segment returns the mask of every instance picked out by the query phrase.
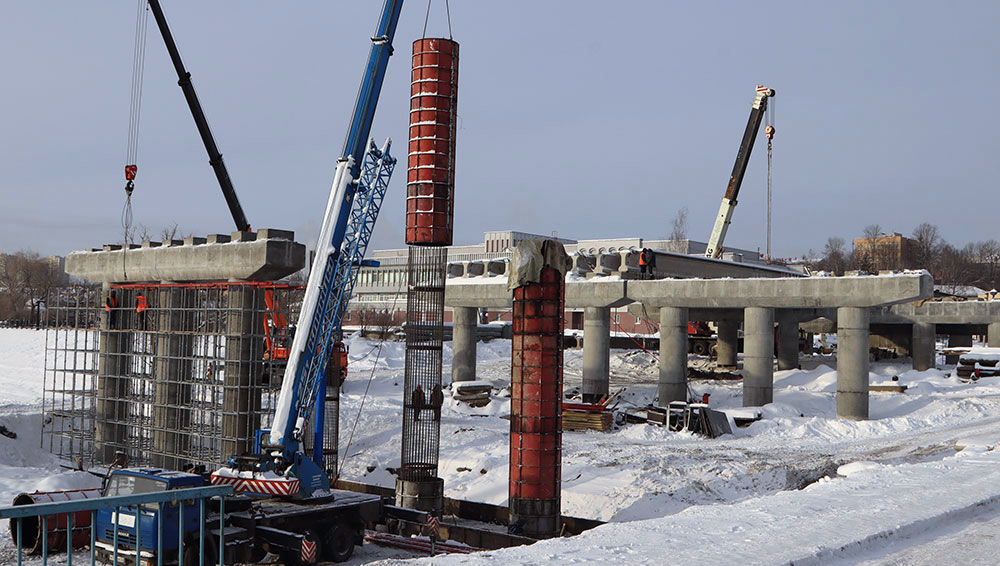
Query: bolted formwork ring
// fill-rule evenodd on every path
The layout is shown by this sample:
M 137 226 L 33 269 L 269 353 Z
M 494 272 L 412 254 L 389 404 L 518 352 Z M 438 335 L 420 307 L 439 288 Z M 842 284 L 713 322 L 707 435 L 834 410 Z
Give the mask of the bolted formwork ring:
M 559 533 L 561 461 L 561 418 L 563 375 L 562 336 L 565 299 L 564 281 L 560 271 L 547 267 L 540 271 L 540 282 L 523 285 L 514 290 L 513 311 L 510 469 L 509 474 L 509 521 L 527 536 L 548 537 Z
M 452 245 L 454 197 L 454 164 L 457 100 L 458 62 L 459 44 L 451 40 L 440 38 L 425 38 L 413 42 L 406 215 L 406 243 L 410 245 Z

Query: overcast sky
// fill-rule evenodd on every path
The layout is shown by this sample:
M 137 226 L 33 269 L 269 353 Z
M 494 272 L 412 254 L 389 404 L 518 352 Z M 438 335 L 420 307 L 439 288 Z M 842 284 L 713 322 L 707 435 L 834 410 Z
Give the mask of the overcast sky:
M 452 0 L 453 36 L 461 45 L 456 166 L 456 244 L 480 242 L 483 231 L 511 229 L 578 239 L 608 237 L 666 238 L 679 208 L 688 208 L 688 237 L 706 241 L 729 176 L 758 82 L 775 89 L 773 252 L 779 258 L 821 249 L 830 235 L 852 240 L 870 223 L 909 235 L 921 221 L 936 223 L 947 240 L 958 245 L 997 237 L 999 122 L 1000 2 L 703 2 Z M 377 1 L 162 0 L 167 16 L 252 226 L 293 229 L 312 246 L 382 3 Z M 5 2 L 0 32 L 4 77 L 0 95 L 0 251 L 34 250 L 49 256 L 120 240 L 136 1 Z M 154 23 L 150 16 L 133 220 L 155 231 L 176 222 L 185 234 L 227 233 L 235 229 Z M 421 36 L 427 3 L 405 2 L 372 134 L 393 139 L 400 161 L 376 229 L 375 247 L 402 247 L 410 43 Z M 762 251 L 766 244 L 766 146 L 760 133 L 726 244 Z M 443 1 L 434 2 L 427 36 L 448 35 Z

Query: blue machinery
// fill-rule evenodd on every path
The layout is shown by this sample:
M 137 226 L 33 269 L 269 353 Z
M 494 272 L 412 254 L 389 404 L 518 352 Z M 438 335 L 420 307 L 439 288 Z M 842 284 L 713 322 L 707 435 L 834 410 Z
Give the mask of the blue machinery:
M 390 140 L 379 149 L 368 137 L 383 81 L 403 0 L 385 0 L 356 102 L 351 123 L 333 182 L 302 307 L 270 433 L 269 443 L 262 447 L 263 456 L 255 471 L 276 471 L 287 482 L 300 481 L 298 492 L 305 497 L 330 488 L 330 480 L 326 470 L 335 468 L 336 463 L 324 462 L 324 407 L 327 383 L 327 365 L 338 341 L 343 317 L 365 254 L 396 159 L 390 155 Z M 311 435 L 311 457 L 304 454 L 302 443 Z
M 68 532 L 79 529 L 73 525 L 74 515 L 79 512 L 90 512 L 90 556 L 89 564 L 94 565 L 96 560 L 98 517 L 98 512 L 110 512 L 119 519 L 115 522 L 119 528 L 115 530 L 112 540 L 113 549 L 108 550 L 115 564 L 119 564 L 119 553 L 135 555 L 136 548 L 143 549 L 143 555 L 148 550 L 155 550 L 157 566 L 163 564 L 163 553 L 159 550 L 170 547 L 177 550 L 179 555 L 184 555 L 184 530 L 177 525 L 165 525 L 163 521 L 157 521 L 155 541 L 143 541 L 140 530 L 127 526 L 125 519 L 136 516 L 137 509 L 157 505 L 158 515 L 163 515 L 166 504 L 182 501 L 195 501 L 200 514 L 200 540 L 205 541 L 205 500 L 214 497 L 220 497 L 220 517 L 219 530 L 221 538 L 225 530 L 224 517 L 225 497 L 233 494 L 232 486 L 213 486 L 171 490 L 137 495 L 106 497 L 7 507 L 0 507 L 0 520 L 9 519 L 16 531 L 17 565 L 22 565 L 23 555 L 22 533 L 25 519 L 39 521 L 40 527 L 39 534 L 42 538 L 42 564 L 48 564 L 48 521 L 56 521 L 59 515 L 65 515 Z M 66 565 L 72 566 L 72 537 L 67 532 Z M 179 517 L 178 525 L 184 523 L 184 509 L 195 505 L 186 504 L 177 506 Z M 203 542 L 199 547 L 199 563 L 213 563 L 204 561 L 206 546 Z M 177 539 L 167 540 L 165 531 L 173 532 Z M 223 548 L 219 548 L 219 563 L 223 562 Z M 132 550 L 121 547 L 126 543 Z M 152 515 L 147 510 L 143 516 Z M 119 533 L 123 538 L 119 542 Z

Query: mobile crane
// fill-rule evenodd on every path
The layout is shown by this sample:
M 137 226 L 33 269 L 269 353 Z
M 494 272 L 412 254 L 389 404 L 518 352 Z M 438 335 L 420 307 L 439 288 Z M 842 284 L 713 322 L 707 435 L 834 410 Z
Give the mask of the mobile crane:
M 765 114 L 769 98 L 775 96 L 775 90 L 757 84 L 756 93 L 746 128 L 737 154 L 736 161 L 711 234 L 705 253 L 706 257 L 718 259 L 722 256 L 724 240 L 736 205 L 739 192 L 758 131 Z M 773 129 L 768 131 L 768 138 L 773 134 Z
M 324 461 L 324 411 L 328 381 L 335 381 L 334 375 L 326 376 L 329 359 L 339 360 L 338 345 L 343 317 L 396 160 L 389 154 L 390 140 L 380 149 L 368 137 L 389 58 L 403 0 L 386 0 L 372 45 L 347 136 L 334 178 L 295 334 L 293 339 L 271 428 L 258 432 L 259 448 L 257 455 L 234 455 L 228 466 L 213 473 L 212 483 L 233 484 L 240 491 L 265 495 L 280 495 L 307 498 L 328 492 L 335 462 Z M 311 439 L 312 455 L 306 455 L 303 444 Z
M 248 495 L 251 499 L 225 508 L 225 564 L 247 562 L 270 552 L 280 555 L 286 564 L 309 564 L 321 559 L 345 561 L 363 541 L 364 525 L 383 518 L 384 508 L 381 496 L 332 490 L 332 473 L 336 465 L 324 450 L 324 413 L 327 387 L 339 387 L 339 366 L 341 323 L 396 161 L 390 154 L 390 140 L 380 148 L 368 139 L 403 0 L 385 0 L 355 105 L 353 115 L 331 189 L 295 335 L 287 355 L 288 359 L 271 429 L 258 431 L 256 454 L 232 456 L 226 466 L 211 473 L 211 484 L 233 485 L 236 492 Z M 171 489 L 171 481 L 182 478 L 184 485 L 199 485 L 200 476 L 156 469 L 133 468 L 112 471 L 109 485 L 155 485 L 159 489 Z M 186 544 L 198 544 L 200 528 L 207 533 L 200 544 L 218 550 L 220 534 L 205 525 L 185 522 L 182 536 Z M 129 526 L 106 518 L 97 531 L 104 533 L 124 532 L 127 538 L 137 528 L 152 528 L 145 518 Z M 188 559 L 177 546 L 173 558 L 187 565 Z M 145 546 L 134 551 L 155 561 Z M 306 440 L 312 440 L 312 454 L 305 453 Z M 210 514 L 207 520 L 217 522 L 221 518 Z

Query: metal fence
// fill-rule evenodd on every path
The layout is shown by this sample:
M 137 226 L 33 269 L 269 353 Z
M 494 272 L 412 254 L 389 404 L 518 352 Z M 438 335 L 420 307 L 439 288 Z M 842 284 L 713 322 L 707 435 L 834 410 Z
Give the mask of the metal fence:
M 252 450 L 254 431 L 266 427 L 281 384 L 303 288 L 269 283 L 214 283 L 210 284 L 148 284 L 114 285 L 107 289 L 81 287 L 65 291 L 47 305 L 43 446 L 63 459 L 82 465 L 109 464 L 123 454 L 130 464 L 182 469 L 195 465 L 218 466 L 231 455 Z
M 211 486 L 129 495 L 4 507 L 0 507 L 0 520 L 11 520 L 10 531 L 16 544 L 17 565 L 21 566 L 26 554 L 35 547 L 41 555 L 42 564 L 47 565 L 51 554 L 65 551 L 65 566 L 73 566 L 73 549 L 88 548 L 90 566 L 96 564 L 98 551 L 106 554 L 105 560 L 115 564 L 125 563 L 134 566 L 162 566 L 163 562 L 179 558 L 182 564 L 224 564 L 224 545 L 215 544 L 213 540 L 225 540 L 225 498 L 233 494 L 232 486 Z M 205 532 L 212 527 L 206 501 L 218 496 L 218 532 Z M 153 526 L 155 541 L 143 540 L 143 523 Z M 198 512 L 197 520 L 185 519 L 185 508 L 187 513 Z M 178 517 L 175 531 L 171 514 L 167 510 L 175 510 Z M 191 526 L 196 522 L 198 536 L 193 540 Z M 165 531 L 177 533 L 177 539 L 165 535 Z M 111 521 L 98 520 L 103 512 Z M 197 559 L 192 541 L 197 543 Z M 99 523 L 105 528 L 99 533 Z

